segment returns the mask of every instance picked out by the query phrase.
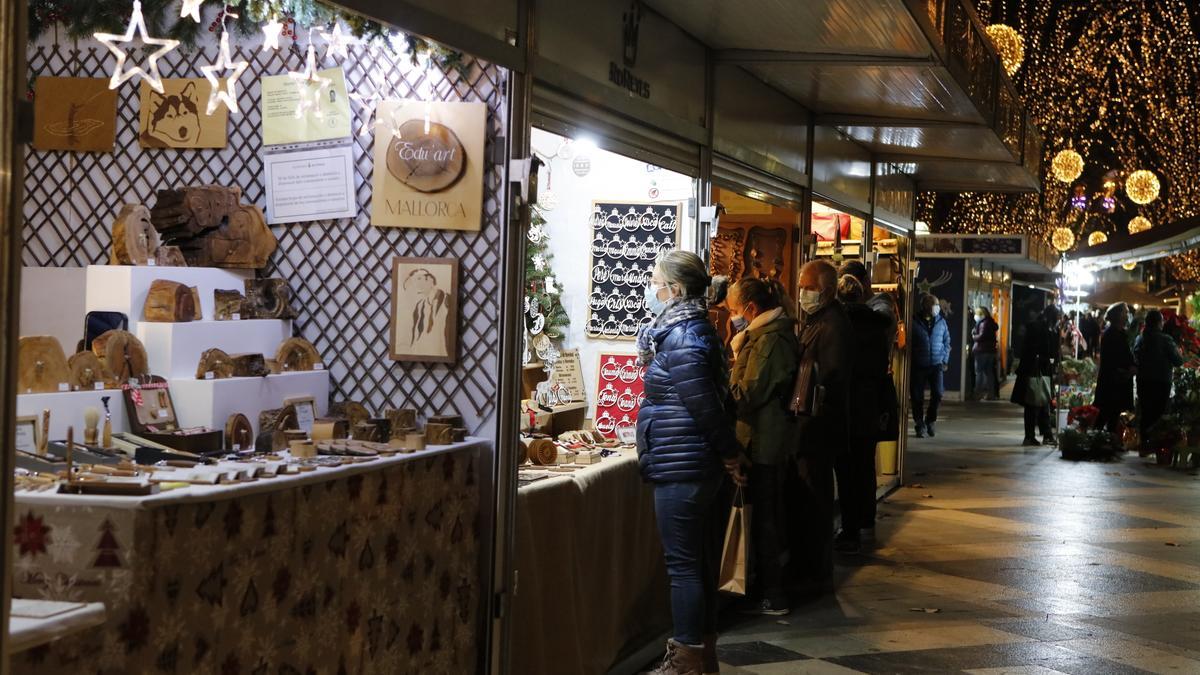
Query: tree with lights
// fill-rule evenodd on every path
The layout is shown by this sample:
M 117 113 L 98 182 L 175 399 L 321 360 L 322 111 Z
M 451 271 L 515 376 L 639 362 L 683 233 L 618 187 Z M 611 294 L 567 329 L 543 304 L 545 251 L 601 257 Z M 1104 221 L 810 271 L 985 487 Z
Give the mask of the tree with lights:
M 526 288 L 525 308 L 526 326 L 531 339 L 543 334 L 549 339 L 557 341 L 563 338 L 571 321 L 561 301 L 562 289 L 554 275 L 552 265 L 553 256 L 550 249 L 545 219 L 540 210 L 534 206 L 531 216 L 531 223 L 527 237 L 525 278 Z

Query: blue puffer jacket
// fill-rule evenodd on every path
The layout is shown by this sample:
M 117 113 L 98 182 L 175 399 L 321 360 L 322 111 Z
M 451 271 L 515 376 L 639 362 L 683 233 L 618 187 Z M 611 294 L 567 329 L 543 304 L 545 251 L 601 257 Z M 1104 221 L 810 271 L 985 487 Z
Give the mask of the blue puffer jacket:
M 648 481 L 659 483 L 703 480 L 723 472 L 722 457 L 734 457 L 742 450 L 735 437 L 731 411 L 727 410 L 728 395 L 722 347 L 712 325 L 706 319 L 694 318 L 652 331 L 651 336 L 656 346 L 655 356 L 644 376 L 645 398 L 637 417 L 637 444 L 642 475 Z
M 948 326 L 944 318 L 940 314 L 932 319 L 932 324 L 927 323 L 926 319 L 922 317 L 917 317 L 913 319 L 909 335 L 912 350 L 913 366 L 920 368 L 925 368 L 939 366 L 949 363 L 951 348 L 951 340 Z

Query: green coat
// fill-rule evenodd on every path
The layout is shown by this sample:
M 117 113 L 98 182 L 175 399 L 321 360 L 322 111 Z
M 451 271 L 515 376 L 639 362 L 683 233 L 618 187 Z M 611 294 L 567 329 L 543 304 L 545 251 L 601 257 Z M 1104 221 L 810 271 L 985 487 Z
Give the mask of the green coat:
M 748 329 L 731 374 L 731 392 L 736 405 L 737 419 L 736 432 L 739 442 L 747 449 L 751 462 L 771 465 L 780 464 L 797 450 L 795 417 L 786 408 L 793 390 L 798 366 L 799 343 L 795 332 L 795 321 L 782 314 L 778 319 L 756 328 Z

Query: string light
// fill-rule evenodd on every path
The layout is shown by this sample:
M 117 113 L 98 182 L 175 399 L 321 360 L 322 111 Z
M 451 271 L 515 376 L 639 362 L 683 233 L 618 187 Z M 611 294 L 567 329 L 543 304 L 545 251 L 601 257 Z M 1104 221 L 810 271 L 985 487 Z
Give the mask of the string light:
M 1104 232 L 1098 231 L 1094 231 L 1089 235 L 1087 240 L 1088 246 L 1096 246 L 1107 242 L 1108 238 Z
M 182 0 L 179 14 L 180 18 L 185 18 L 190 16 L 196 23 L 201 23 L 201 6 L 205 0 Z
M 1152 224 L 1146 217 L 1138 215 L 1130 220 L 1127 227 L 1130 235 L 1137 234 L 1151 229 Z
M 1075 245 L 1075 237 L 1074 233 L 1070 228 L 1064 227 L 1059 227 L 1054 230 L 1051 241 L 1053 247 L 1062 254 L 1068 251 Z
M 273 13 L 268 22 L 263 25 L 262 29 L 264 36 L 262 50 L 264 52 L 280 49 L 280 37 L 283 31 L 284 25 L 278 21 L 276 16 Z
M 349 39 L 347 35 L 342 32 L 340 24 L 336 20 L 332 31 L 322 29 L 319 32 L 321 36 L 327 43 L 326 50 L 326 58 L 339 58 L 343 60 L 348 57 L 348 49 Z
M 210 87 L 210 94 L 207 103 L 206 114 L 212 116 L 220 105 L 224 104 L 230 112 L 236 115 L 241 112 L 237 100 L 237 81 L 250 65 L 244 60 L 236 62 L 232 61 L 231 57 L 227 30 L 224 25 L 224 18 L 238 18 L 237 14 L 226 11 L 222 19 L 222 31 L 220 39 L 218 58 L 214 64 L 201 66 L 201 71 L 209 83 Z M 216 73 L 223 70 L 234 71 L 225 77 L 225 84 L 223 88 Z
M 1007 73 L 1010 77 L 1018 71 L 1024 60 L 1024 42 L 1020 34 L 1010 26 L 1002 24 L 994 24 L 987 27 L 985 31 L 995 47 L 1003 65 Z
M 316 65 L 316 54 L 314 46 L 310 39 L 307 50 L 305 71 L 301 72 L 297 71 L 289 71 L 288 76 L 296 83 L 299 93 L 299 100 L 295 113 L 295 118 L 300 119 L 310 110 L 315 118 L 323 117 L 321 102 L 325 91 L 333 84 L 331 79 L 320 75 Z
M 1137 204 L 1142 205 L 1149 204 L 1159 197 L 1160 184 L 1156 175 L 1148 170 L 1138 170 L 1131 173 L 1126 180 L 1126 192 L 1130 199 Z
M 153 89 L 161 94 L 165 92 L 158 66 L 158 60 L 179 46 L 179 40 L 152 38 L 148 36 L 140 1 L 135 0 L 127 29 L 123 35 L 96 32 L 93 36 L 114 54 L 117 61 L 109 85 L 109 89 L 115 89 L 125 82 L 135 77 L 139 77 Z M 147 67 L 134 66 L 126 70 L 127 52 L 117 44 L 127 44 L 133 42 L 135 32 L 143 45 L 160 47 L 147 56 Z
M 1127 271 L 1133 271 L 1137 266 L 1138 262 L 1127 262 L 1122 264 L 1122 268 Z
M 1051 166 L 1052 173 L 1058 180 L 1064 183 L 1071 183 L 1077 179 L 1082 173 L 1084 166 L 1083 158 L 1079 153 L 1072 149 L 1064 149 L 1055 155 L 1052 161 Z

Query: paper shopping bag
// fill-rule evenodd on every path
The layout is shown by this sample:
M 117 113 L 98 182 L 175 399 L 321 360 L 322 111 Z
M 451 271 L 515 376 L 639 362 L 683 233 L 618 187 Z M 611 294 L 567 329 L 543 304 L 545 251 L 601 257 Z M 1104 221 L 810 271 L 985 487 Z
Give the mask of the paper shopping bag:
M 745 596 L 748 585 L 750 507 L 744 503 L 742 489 L 738 488 L 735 494 L 733 506 L 728 523 L 723 549 L 719 574 L 719 590 L 733 594 Z

